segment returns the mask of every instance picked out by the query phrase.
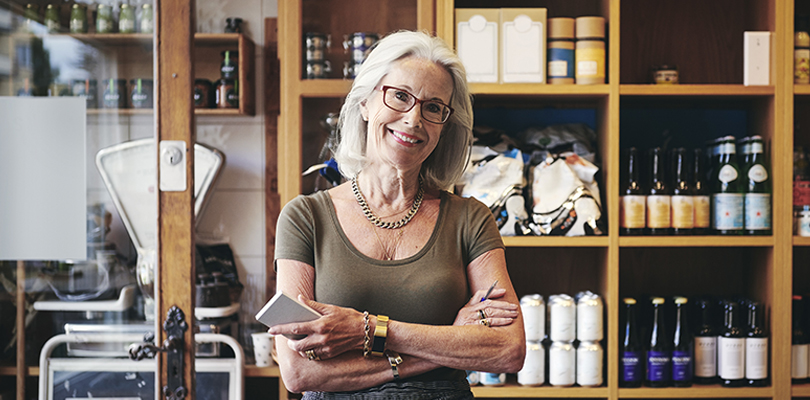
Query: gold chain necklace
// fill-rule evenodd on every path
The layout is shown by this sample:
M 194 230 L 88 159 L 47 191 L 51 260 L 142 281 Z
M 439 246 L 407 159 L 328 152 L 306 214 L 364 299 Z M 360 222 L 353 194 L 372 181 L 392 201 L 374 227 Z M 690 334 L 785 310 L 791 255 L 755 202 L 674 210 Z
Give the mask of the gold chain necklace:
M 424 190 L 421 177 L 419 177 L 419 189 L 413 202 L 412 206 L 404 218 L 395 222 L 386 222 L 381 220 L 369 207 L 357 183 L 357 176 L 352 178 L 352 190 L 358 203 L 361 207 L 366 218 L 375 226 L 386 229 L 397 229 L 403 227 L 411 221 L 418 211 L 423 200 Z

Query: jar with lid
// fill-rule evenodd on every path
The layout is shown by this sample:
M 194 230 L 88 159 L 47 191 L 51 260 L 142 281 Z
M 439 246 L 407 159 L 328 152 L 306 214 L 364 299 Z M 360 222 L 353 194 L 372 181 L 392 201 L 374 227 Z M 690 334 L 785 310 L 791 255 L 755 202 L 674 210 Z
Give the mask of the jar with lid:
M 238 51 L 226 51 L 228 50 L 222 52 L 223 60 L 221 66 L 221 78 L 226 79 L 238 79 Z
M 141 13 L 140 22 L 139 28 L 141 33 L 154 33 L 154 14 L 153 9 L 151 4 L 147 3 L 142 5 Z
M 97 6 L 96 21 L 96 33 L 100 34 L 104 34 L 113 32 L 114 23 L 113 12 L 112 7 L 108 5 L 104 4 L 100 4 Z
M 118 27 L 119 33 L 123 33 L 127 34 L 131 33 L 135 33 L 135 23 L 136 19 L 135 14 L 135 9 L 131 6 L 127 4 L 121 4 L 119 14 L 119 20 Z
M 120 109 L 127 108 L 126 83 L 126 79 L 106 79 L 104 82 L 105 87 L 102 98 L 104 108 L 116 108 Z
M 58 4 L 48 4 L 46 8 L 45 15 L 45 23 L 48 33 L 58 33 L 61 27 L 60 23 L 59 8 Z
M 216 93 L 216 102 L 217 108 L 230 109 L 239 108 L 239 102 L 238 81 L 233 79 L 221 79 L 217 82 Z
M 52 82 L 48 89 L 48 96 L 55 97 L 70 96 L 70 88 L 68 84 L 59 82 Z
M 29 33 L 33 32 L 32 27 L 35 23 L 39 23 L 40 19 L 39 14 L 39 6 L 36 4 L 31 4 L 27 4 L 24 14 L 24 17 L 22 29 L 25 32 Z
M 244 19 L 235 17 L 226 18 L 226 25 L 224 29 L 224 33 L 242 33 L 241 25 Z
M 70 33 L 87 33 L 88 26 L 87 21 L 87 14 L 85 9 L 82 5 L 77 3 L 72 6 L 70 17 Z
M 575 24 L 576 36 L 575 53 L 576 65 L 575 78 L 576 84 L 605 84 L 605 21 L 604 17 L 590 16 L 576 18 Z
M 212 95 L 212 84 L 209 80 L 205 79 L 195 79 L 195 83 L 193 93 L 194 108 L 212 108 L 213 104 L 214 97 Z
M 660 85 L 677 84 L 679 83 L 679 79 L 678 70 L 677 66 L 671 65 L 662 65 L 653 67 L 651 73 L 652 83 Z
M 130 99 L 132 108 L 141 109 L 149 109 L 153 108 L 153 79 L 130 79 L 131 93 Z
M 548 19 L 548 84 L 574 84 L 575 48 L 574 38 L 575 36 L 575 20 L 572 18 L 561 17 Z
M 86 98 L 86 107 L 89 109 L 98 107 L 97 90 L 97 81 L 94 79 L 76 79 L 71 82 L 71 91 L 73 96 Z
M 810 35 L 808 32 L 808 18 L 806 15 L 796 16 L 794 39 L 794 83 L 799 84 L 806 84 L 810 83 Z

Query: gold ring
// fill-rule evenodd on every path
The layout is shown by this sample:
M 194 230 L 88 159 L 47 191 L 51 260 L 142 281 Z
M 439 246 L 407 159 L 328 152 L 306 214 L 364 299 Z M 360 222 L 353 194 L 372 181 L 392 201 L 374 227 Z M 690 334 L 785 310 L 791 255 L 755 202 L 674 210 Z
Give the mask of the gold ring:
M 488 327 L 490 327 L 490 321 L 487 319 L 480 319 L 479 322 L 482 325 Z
M 487 319 L 487 315 L 485 311 L 482 309 L 483 310 L 479 310 L 480 318 L 481 320 Z
M 314 349 L 309 349 L 311 350 L 306 350 L 305 353 L 307 356 L 308 360 L 313 361 L 318 361 L 321 359 L 315 354 Z

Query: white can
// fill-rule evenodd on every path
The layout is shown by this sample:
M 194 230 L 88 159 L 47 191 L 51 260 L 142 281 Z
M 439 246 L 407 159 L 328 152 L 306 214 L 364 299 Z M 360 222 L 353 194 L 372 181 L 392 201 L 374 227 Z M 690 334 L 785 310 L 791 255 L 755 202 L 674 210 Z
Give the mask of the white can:
M 558 295 L 553 295 L 549 297 L 548 305 L 550 318 L 549 337 L 553 342 L 573 342 L 576 337 L 576 306 L 573 298 L 565 293 Z
M 517 380 L 520 385 L 529 386 L 539 386 L 545 384 L 545 350 L 541 342 L 537 341 L 526 341 L 527 348 L 523 368 L 517 374 Z
M 601 386 L 603 382 L 603 350 L 601 346 L 598 342 L 583 341 L 579 345 L 576 352 L 576 383 L 583 387 L 594 386 Z
M 798 235 L 804 237 L 810 237 L 810 211 L 802 211 L 799 213 L 798 224 Z
M 480 382 L 480 372 L 476 371 L 466 371 L 467 376 L 467 380 L 470 385 L 471 386 L 475 386 L 479 384 Z
M 523 315 L 524 327 L 527 341 L 542 341 L 545 336 L 545 324 L 546 320 L 545 303 L 543 297 L 539 294 L 530 294 L 522 297 L 520 301 L 520 307 Z
M 506 382 L 506 373 L 501 373 L 479 372 L 480 382 L 482 385 L 489 386 L 503 386 Z
M 578 297 L 576 315 L 577 320 L 576 325 L 577 332 L 576 336 L 579 341 L 600 341 L 604 338 L 603 331 L 603 303 L 600 296 L 589 291 Z
M 549 383 L 553 386 L 571 386 L 575 384 L 576 358 L 576 353 L 571 343 L 563 342 L 552 342 L 549 351 Z

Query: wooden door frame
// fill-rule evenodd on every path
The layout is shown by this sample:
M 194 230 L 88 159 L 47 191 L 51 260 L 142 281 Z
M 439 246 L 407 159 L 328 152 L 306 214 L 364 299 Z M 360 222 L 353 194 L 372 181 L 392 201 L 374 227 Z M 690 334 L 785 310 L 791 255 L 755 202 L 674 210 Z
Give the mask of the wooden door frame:
M 195 396 L 195 376 L 193 368 L 195 356 L 194 335 L 195 284 L 194 195 L 194 145 L 196 141 L 196 134 L 192 96 L 194 77 L 194 23 L 195 17 L 194 0 L 180 0 L 158 1 L 156 7 L 158 11 L 155 20 L 156 37 L 154 46 L 156 61 L 156 138 L 158 143 L 165 140 L 185 141 L 186 145 L 186 191 L 170 192 L 158 191 L 158 233 L 156 284 L 158 292 L 156 298 L 156 316 L 159 326 L 173 305 L 183 310 L 188 328 L 184 334 L 184 358 L 183 381 L 187 391 L 186 398 L 193 400 Z M 168 370 L 165 352 L 158 357 L 157 398 L 164 398 L 160 390 L 167 384 Z M 157 328 L 156 344 L 162 344 L 167 338 L 166 332 Z M 161 175 L 158 161 L 158 177 Z M 156 148 L 159 158 L 159 144 Z

